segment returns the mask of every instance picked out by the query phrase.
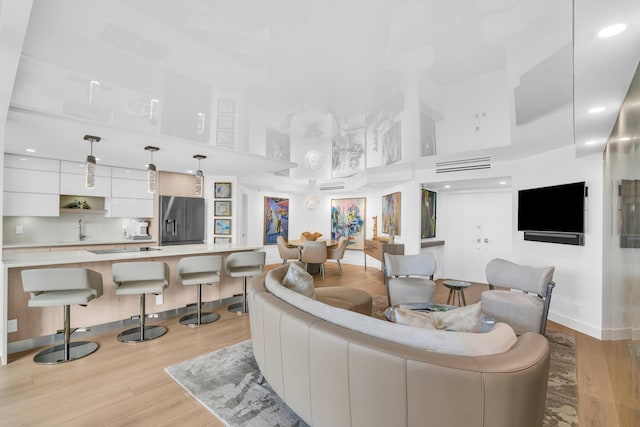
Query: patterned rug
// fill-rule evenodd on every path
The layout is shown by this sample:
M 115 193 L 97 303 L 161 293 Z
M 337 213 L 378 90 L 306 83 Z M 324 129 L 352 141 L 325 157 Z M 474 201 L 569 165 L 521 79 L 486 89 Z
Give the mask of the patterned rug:
M 227 426 L 250 426 L 254 427 L 291 426 L 295 425 L 308 426 L 299 417 L 284 404 L 266 382 L 259 384 L 260 373 L 252 353 L 251 341 L 249 340 L 164 369 L 172 378 Z M 575 370 L 575 346 L 573 335 L 554 331 L 546 331 L 551 347 L 551 359 L 544 424 L 545 427 L 553 427 L 578 426 L 577 415 L 577 390 Z M 373 316 L 384 318 L 384 306 L 386 306 L 386 297 L 374 297 Z

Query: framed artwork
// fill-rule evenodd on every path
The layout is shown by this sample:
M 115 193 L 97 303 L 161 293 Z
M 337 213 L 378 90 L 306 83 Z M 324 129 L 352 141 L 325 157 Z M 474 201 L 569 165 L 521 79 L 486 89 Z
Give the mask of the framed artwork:
M 220 237 L 216 236 L 215 238 L 214 236 L 214 244 L 227 244 L 231 243 L 231 238 L 229 237 Z
M 289 199 L 285 198 L 271 197 L 264 197 L 264 229 L 263 244 L 276 244 L 276 240 L 278 236 L 283 236 L 288 242 L 288 227 L 289 205 Z
M 229 182 L 216 182 L 214 185 L 214 197 L 217 198 L 231 198 L 231 183 Z
M 437 193 L 426 189 L 422 189 L 421 200 L 421 238 L 434 238 L 436 235 L 436 203 Z
M 230 235 L 231 233 L 231 219 L 227 219 L 215 218 L 214 221 L 214 234 L 226 235 Z
M 217 116 L 217 128 L 223 130 L 233 130 L 234 128 L 234 116 L 230 115 L 221 115 Z
M 382 232 L 395 235 L 401 235 L 401 192 L 397 192 L 382 196 Z
M 214 215 L 217 216 L 231 216 L 231 201 L 229 200 L 217 200 L 215 201 L 214 202 Z
M 218 114 L 234 114 L 235 112 L 235 100 L 233 99 L 219 99 L 218 102 Z
M 332 165 L 331 174 L 332 178 L 342 178 L 352 176 L 365 168 L 365 128 L 359 128 L 346 131 L 344 135 L 337 135 L 332 138 Z
M 229 131 L 226 131 L 218 130 L 216 134 L 216 144 L 217 146 L 226 147 L 233 147 L 234 145 L 234 133 Z
M 401 160 L 401 122 L 397 121 L 389 130 L 382 135 L 382 155 L 383 165 L 387 165 L 392 164 Z
M 365 232 L 366 202 L 366 198 L 348 198 L 344 199 L 331 199 L 331 240 L 338 240 L 341 236 L 348 239 L 347 249 L 364 250 Z

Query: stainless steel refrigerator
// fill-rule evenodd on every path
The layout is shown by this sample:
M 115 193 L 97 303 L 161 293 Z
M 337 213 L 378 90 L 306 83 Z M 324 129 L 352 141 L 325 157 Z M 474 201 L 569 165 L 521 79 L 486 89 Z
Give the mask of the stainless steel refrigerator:
M 160 219 L 159 223 L 160 229 L 160 245 L 200 244 L 204 242 L 205 230 L 205 200 L 200 198 L 169 196 L 160 196 Z

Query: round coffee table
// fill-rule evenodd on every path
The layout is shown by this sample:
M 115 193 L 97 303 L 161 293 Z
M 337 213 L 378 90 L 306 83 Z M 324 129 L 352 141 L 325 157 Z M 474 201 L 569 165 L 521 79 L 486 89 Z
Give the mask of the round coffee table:
M 466 302 L 464 294 L 464 289 L 472 285 L 468 282 L 455 280 L 443 280 L 443 285 L 450 289 L 449 294 L 447 301 L 447 304 L 456 305 L 456 295 L 458 302 L 458 306 L 466 305 Z

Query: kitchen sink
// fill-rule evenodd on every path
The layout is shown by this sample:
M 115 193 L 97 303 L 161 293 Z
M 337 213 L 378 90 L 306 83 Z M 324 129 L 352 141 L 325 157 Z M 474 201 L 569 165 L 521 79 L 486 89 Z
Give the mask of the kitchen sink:
M 160 248 L 146 247 L 138 247 L 134 248 L 121 248 L 101 249 L 89 250 L 87 251 L 96 254 L 104 254 L 121 253 L 140 252 L 153 251 L 157 251 L 161 250 Z

